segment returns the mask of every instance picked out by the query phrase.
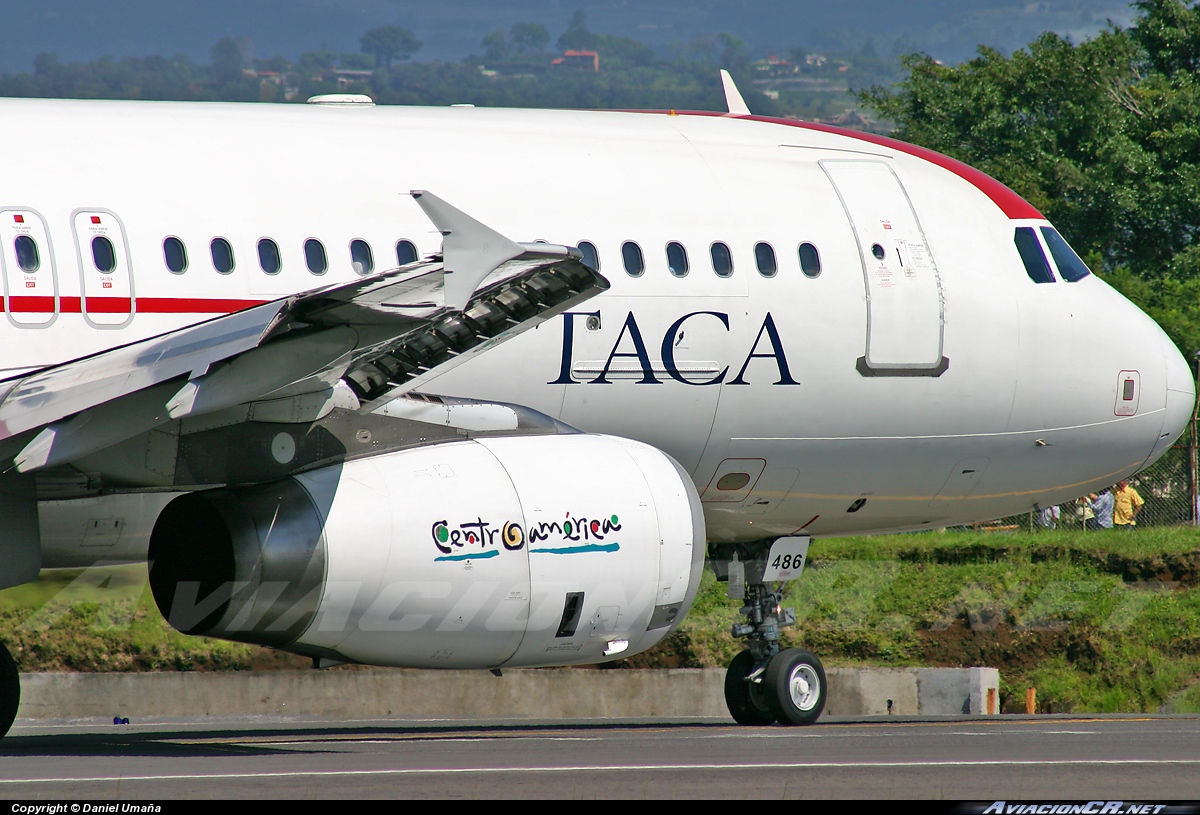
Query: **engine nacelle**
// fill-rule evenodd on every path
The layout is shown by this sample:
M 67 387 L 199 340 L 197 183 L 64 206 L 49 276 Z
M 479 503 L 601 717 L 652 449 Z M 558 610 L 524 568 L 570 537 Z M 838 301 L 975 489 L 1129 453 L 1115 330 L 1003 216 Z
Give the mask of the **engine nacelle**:
M 671 458 L 648 445 L 613 437 L 573 434 L 480 438 L 359 459 L 266 484 L 190 493 L 175 499 L 161 513 L 150 538 L 150 584 L 160 611 L 182 632 L 267 645 L 329 660 L 425 668 L 483 668 L 595 663 L 636 653 L 654 645 L 681 620 L 696 596 L 706 549 L 700 499 L 687 473 Z

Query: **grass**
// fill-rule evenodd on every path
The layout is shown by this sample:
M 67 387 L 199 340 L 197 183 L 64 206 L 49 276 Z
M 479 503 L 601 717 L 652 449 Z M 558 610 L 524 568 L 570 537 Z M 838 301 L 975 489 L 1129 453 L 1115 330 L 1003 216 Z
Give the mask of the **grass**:
M 813 649 L 828 666 L 992 666 L 1000 669 L 1002 710 L 1024 711 L 1025 688 L 1036 687 L 1039 709 L 1045 712 L 1200 712 L 1200 529 L 1150 528 L 1128 533 L 1062 531 L 1010 534 L 955 532 L 821 540 L 813 544 L 806 574 L 788 587 L 784 603 L 797 611 L 798 625 L 784 630 L 784 642 Z M 238 670 L 305 667 L 307 660 L 251 646 L 182 635 L 166 626 L 149 596 L 144 566 L 48 573 L 35 583 L 0 592 L 0 638 L 9 644 L 23 670 L 121 671 L 140 670 Z M 696 602 L 679 629 L 655 649 L 615 663 L 613 667 L 723 667 L 743 646 L 728 633 L 740 614 L 707 569 Z
M 70 671 L 85 672 L 134 671 L 247 670 L 258 668 L 300 668 L 309 665 L 306 659 L 254 646 L 181 634 L 168 626 L 149 595 L 145 565 L 44 572 L 38 581 L 0 592 L 0 634 L 22 671 Z
M 1024 711 L 1025 688 L 1036 687 L 1040 710 L 1047 712 L 1200 712 L 1200 530 L 1151 528 L 1130 533 L 1086 533 L 1070 531 L 1007 534 L 955 532 L 840 539 L 814 542 L 805 576 L 788 587 L 784 604 L 797 610 L 798 624 L 784 631 L 785 643 L 810 648 L 829 666 L 992 666 L 1000 669 L 1002 710 Z M 725 664 L 742 647 L 728 632 L 737 615 L 733 603 L 724 599 L 724 586 L 707 574 L 695 607 L 669 643 L 626 662 L 649 666 L 663 652 L 676 665 L 713 666 Z

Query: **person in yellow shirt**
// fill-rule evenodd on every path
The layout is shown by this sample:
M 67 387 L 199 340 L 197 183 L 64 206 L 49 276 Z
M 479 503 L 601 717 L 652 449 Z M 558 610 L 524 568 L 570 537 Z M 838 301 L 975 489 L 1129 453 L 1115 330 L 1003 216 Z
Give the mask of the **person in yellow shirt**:
M 1136 516 L 1144 505 L 1144 501 L 1137 491 L 1128 484 L 1126 480 L 1120 480 L 1113 492 L 1114 499 L 1113 520 L 1114 529 L 1132 529 L 1136 524 Z

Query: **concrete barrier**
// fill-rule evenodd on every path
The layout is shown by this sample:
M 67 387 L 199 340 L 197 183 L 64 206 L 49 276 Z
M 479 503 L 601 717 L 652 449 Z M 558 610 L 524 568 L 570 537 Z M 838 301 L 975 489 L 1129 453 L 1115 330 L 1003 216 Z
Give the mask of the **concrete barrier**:
M 372 669 L 356 670 L 183 673 L 57 673 L 21 674 L 22 699 L 18 717 L 29 720 L 110 719 L 118 715 L 139 720 L 199 716 L 309 715 L 339 718 L 422 717 L 470 718 L 479 717 L 555 719 L 614 718 L 716 718 L 730 721 L 723 698 L 724 669 L 640 670 L 600 670 L 554 669 L 505 671 L 501 678 L 482 671 L 428 671 Z M 881 716 L 892 715 L 982 714 L 988 688 L 998 688 L 998 670 L 989 668 L 943 669 L 881 669 L 827 668 L 828 686 L 826 716 Z

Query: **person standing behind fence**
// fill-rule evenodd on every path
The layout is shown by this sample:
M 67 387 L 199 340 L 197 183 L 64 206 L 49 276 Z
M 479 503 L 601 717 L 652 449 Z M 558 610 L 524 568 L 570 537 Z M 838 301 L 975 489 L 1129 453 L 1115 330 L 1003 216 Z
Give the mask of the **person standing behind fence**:
M 1106 489 L 1097 494 L 1093 492 L 1087 496 L 1089 508 L 1093 511 L 1094 517 L 1088 520 L 1088 528 L 1093 530 L 1104 529 L 1109 529 L 1113 528 L 1114 512 L 1114 497 L 1111 491 Z
M 1136 516 L 1144 505 L 1144 501 L 1136 490 L 1128 484 L 1126 480 L 1119 481 L 1113 494 L 1114 505 L 1113 514 L 1113 523 L 1116 528 L 1123 529 L 1133 529 L 1136 525 Z

